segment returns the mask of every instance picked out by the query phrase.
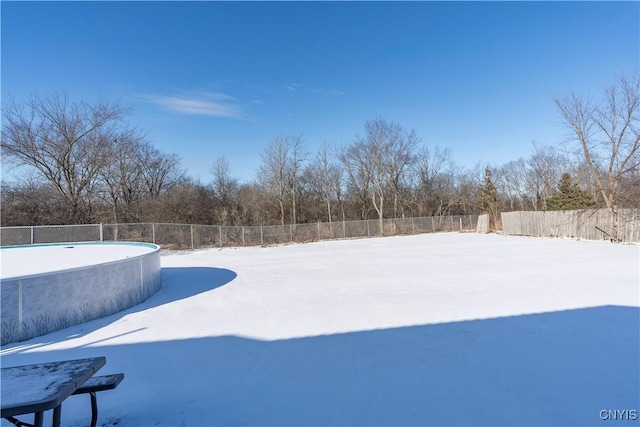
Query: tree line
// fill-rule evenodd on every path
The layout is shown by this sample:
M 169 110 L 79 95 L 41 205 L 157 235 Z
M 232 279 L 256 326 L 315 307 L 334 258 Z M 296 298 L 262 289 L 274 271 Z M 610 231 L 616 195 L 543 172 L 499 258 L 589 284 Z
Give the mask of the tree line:
M 277 135 L 265 143 L 260 166 L 252 182 L 242 182 L 234 176 L 229 162 L 223 156 L 212 161 L 210 180 L 204 183 L 189 178 L 177 154 L 158 151 L 143 133 L 127 125 L 127 109 L 103 99 L 92 103 L 71 101 L 65 93 L 54 93 L 43 97 L 33 96 L 21 104 L 13 98 L 3 105 L 2 142 L 3 161 L 26 167 L 22 179 L 2 182 L 0 219 L 2 226 L 93 223 L 102 222 L 166 222 L 229 225 L 264 225 L 370 219 L 490 213 L 494 225 L 500 211 L 571 209 L 606 206 L 615 213 L 619 207 L 640 207 L 640 78 L 636 75 L 630 79 L 621 77 L 594 97 L 569 96 L 553 100 L 572 138 L 562 148 L 533 143 L 528 156 L 499 165 L 458 166 L 449 148 L 425 146 L 415 131 L 379 116 L 365 122 L 363 133 L 344 145 L 322 145 L 313 152 L 309 151 L 302 135 Z

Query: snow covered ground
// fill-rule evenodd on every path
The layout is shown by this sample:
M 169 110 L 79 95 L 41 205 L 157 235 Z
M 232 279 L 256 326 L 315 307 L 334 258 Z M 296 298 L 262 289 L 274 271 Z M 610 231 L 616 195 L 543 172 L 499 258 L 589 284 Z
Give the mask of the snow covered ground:
M 599 242 L 447 233 L 439 234 L 323 242 L 279 247 L 210 250 L 162 255 L 163 289 L 148 301 L 125 312 L 2 348 L 2 366 L 106 355 L 107 363 L 100 373 L 125 372 L 125 379 L 116 390 L 99 394 L 100 425 L 125 427 L 255 425 L 281 426 L 554 425 L 639 425 L 640 420 L 603 420 L 612 410 L 640 411 L 640 293 L 640 246 Z M 73 396 L 63 404 L 63 426 L 88 425 L 90 414 L 88 396 Z

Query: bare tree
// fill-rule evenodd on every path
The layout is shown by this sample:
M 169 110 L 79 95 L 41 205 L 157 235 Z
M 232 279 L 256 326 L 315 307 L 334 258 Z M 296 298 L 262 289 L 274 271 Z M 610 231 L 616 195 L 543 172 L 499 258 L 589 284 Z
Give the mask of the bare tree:
M 566 169 L 570 170 L 573 176 L 575 176 L 580 185 L 590 193 L 593 199 L 597 204 L 604 205 L 604 203 L 599 203 L 602 201 L 602 197 L 601 193 L 597 187 L 589 168 L 583 158 L 583 156 L 580 156 L 578 161 Z
M 287 196 L 287 183 L 289 164 L 289 145 L 284 137 L 278 136 L 266 146 L 262 154 L 262 164 L 258 172 L 258 180 L 265 191 L 275 198 L 280 214 L 280 219 L 281 225 L 285 225 L 285 200 Z
M 536 205 L 531 200 L 527 177 L 528 170 L 527 161 L 522 157 L 514 161 L 509 161 L 496 170 L 495 175 L 495 183 L 500 193 L 504 195 L 505 199 L 505 208 L 512 211 L 517 210 L 524 210 L 528 204 Z
M 455 186 L 457 193 L 457 198 L 461 211 L 465 214 L 476 214 L 481 213 L 477 202 L 480 196 L 480 189 L 482 185 L 486 166 L 483 166 L 479 163 L 475 163 L 472 167 L 456 170 L 455 176 L 456 180 Z
M 573 94 L 563 98 L 555 98 L 555 103 L 566 125 L 572 132 L 572 139 L 577 145 L 599 191 L 607 207 L 612 211 L 614 219 L 613 229 L 614 237 L 617 237 L 617 221 L 620 185 L 627 174 L 633 174 L 640 166 L 640 73 L 636 73 L 631 79 L 620 77 L 613 83 L 605 87 L 599 98 L 586 98 Z
M 557 183 L 566 169 L 566 165 L 561 155 L 552 147 L 544 146 L 534 142 L 533 145 L 533 152 L 527 160 L 527 167 L 525 179 L 530 193 L 533 193 L 535 202 L 534 209 L 546 209 L 546 200 L 554 194 Z
M 232 176 L 229 161 L 224 157 L 219 157 L 214 163 L 211 170 L 213 176 L 212 187 L 215 195 L 220 205 L 218 211 L 218 217 L 221 225 L 229 225 L 231 215 L 234 210 L 237 203 L 238 193 L 240 185 L 237 178 Z
M 640 168 L 631 173 L 625 176 L 621 182 L 620 199 L 621 204 L 628 206 L 640 206 Z
M 367 157 L 367 151 L 364 145 L 357 142 L 343 149 L 343 151 L 339 154 L 339 158 L 347 173 L 347 192 L 346 196 L 354 201 L 358 205 L 359 219 L 363 220 L 367 219 L 368 205 L 373 170 Z
M 453 165 L 451 152 L 448 148 L 442 149 L 438 146 L 432 151 L 427 147 L 423 148 L 418 155 L 414 167 L 414 185 L 416 192 L 419 216 L 425 213 L 429 215 L 443 215 L 445 211 L 445 199 L 452 200 L 453 196 L 451 190 L 453 183 L 451 178 L 453 174 L 451 169 Z
M 353 144 L 349 146 L 341 156 L 342 161 L 349 173 L 351 181 L 356 183 L 357 188 L 368 190 L 369 198 L 378 216 L 381 233 L 383 233 L 383 223 L 385 204 L 385 200 L 390 192 L 393 201 L 394 215 L 398 213 L 398 201 L 401 187 L 415 158 L 414 151 L 419 140 L 413 130 L 406 131 L 399 125 L 379 117 L 365 123 L 365 137 L 356 137 Z
M 67 224 L 69 220 L 64 200 L 56 190 L 39 176 L 25 175 L 18 181 L 3 181 L 0 193 L 1 202 L 0 219 L 1 226 L 25 226 L 59 224 Z
M 139 146 L 138 162 L 142 168 L 142 178 L 147 192 L 146 196 L 153 199 L 159 197 L 162 193 L 170 190 L 174 187 L 185 182 L 186 178 L 186 173 L 180 166 L 180 159 L 177 154 L 169 154 L 161 152 L 150 144 L 144 143 Z
M 262 164 L 258 172 L 258 180 L 264 190 L 274 198 L 280 213 L 280 224 L 285 225 L 285 208 L 291 200 L 291 221 L 295 224 L 297 213 L 296 204 L 299 178 L 301 173 L 301 166 L 304 159 L 303 145 L 301 136 L 278 135 L 266 146 L 262 154 Z
M 83 222 L 90 213 L 83 210 L 87 195 L 95 184 L 99 171 L 107 165 L 110 160 L 112 141 L 125 112 L 123 108 L 111 104 L 105 100 L 99 100 L 94 105 L 83 102 L 71 103 L 65 93 L 55 93 L 44 98 L 32 97 L 22 106 L 11 99 L 3 107 L 3 119 L 1 149 L 4 155 L 17 164 L 33 168 L 56 189 L 66 202 L 70 222 Z
M 158 197 L 146 201 L 145 206 L 146 219 L 149 221 L 157 221 L 192 224 L 211 224 L 213 221 L 213 211 L 214 199 L 213 192 L 204 185 L 196 181 L 191 180 L 187 178 L 172 186 L 171 190 L 161 193 Z
M 134 131 L 125 131 L 115 138 L 112 147 L 111 161 L 98 173 L 103 185 L 101 191 L 102 197 L 111 207 L 111 218 L 116 223 L 121 222 L 138 221 L 141 217 L 136 210 L 145 193 L 142 177 L 144 168 L 140 161 L 140 151 L 146 143 L 141 135 Z
M 527 159 L 521 158 L 517 160 L 508 162 L 494 171 L 495 185 L 499 188 L 499 193 L 505 197 L 506 208 L 514 210 L 517 204 L 520 210 L 530 209 L 539 210 L 546 210 L 546 202 L 555 192 L 556 184 L 564 171 L 568 169 L 569 165 L 565 158 L 554 147 L 544 146 L 533 142 L 533 152 Z
M 250 183 L 241 185 L 238 192 L 239 219 L 243 225 L 263 225 L 268 223 L 269 221 L 268 207 L 271 203 L 264 192 L 262 186 L 256 183 Z
M 404 204 L 402 198 L 405 189 L 410 185 L 409 180 L 409 176 L 416 159 L 415 151 L 420 140 L 416 133 L 413 129 L 405 131 L 398 125 L 389 122 L 388 125 L 392 130 L 389 143 L 387 158 L 387 172 L 391 189 L 393 202 L 393 218 L 404 217 Z M 376 127 L 376 131 L 383 127 L 385 126 Z
M 289 163 L 290 167 L 289 168 L 288 180 L 289 190 L 291 194 L 291 203 L 292 201 L 291 214 L 292 224 L 297 224 L 298 219 L 297 214 L 298 195 L 299 191 L 298 187 L 302 168 L 302 164 L 306 161 L 307 154 L 304 150 L 303 141 L 301 136 L 289 136 L 288 141 L 291 155 Z
M 327 144 L 323 144 L 319 149 L 313 161 L 308 168 L 309 184 L 313 192 L 319 195 L 319 198 L 325 206 L 328 221 L 331 229 L 332 217 L 333 217 L 332 206 L 334 202 L 339 200 L 341 187 L 342 174 L 342 170 L 335 160 Z

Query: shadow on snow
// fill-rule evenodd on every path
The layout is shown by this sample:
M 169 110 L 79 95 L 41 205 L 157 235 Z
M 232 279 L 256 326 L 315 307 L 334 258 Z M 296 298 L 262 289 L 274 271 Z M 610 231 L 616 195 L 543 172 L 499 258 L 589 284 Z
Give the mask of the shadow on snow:
M 640 368 L 639 307 L 605 306 L 545 313 L 270 341 L 228 336 L 74 349 L 14 355 L 11 364 L 107 355 L 106 372 L 125 372 L 126 378 L 117 390 L 101 396 L 101 417 L 119 419 L 121 425 L 309 425 L 338 426 L 389 425 L 603 425 L 598 413 L 604 409 L 638 409 Z M 66 417 L 78 417 L 78 422 L 89 416 L 86 401 L 74 398 L 64 405 Z M 155 303 L 191 295 L 191 291 L 175 289 L 170 285 Z M 637 421 L 615 421 L 615 425 L 637 425 Z M 212 274 L 225 283 L 231 274 Z
M 50 343 L 79 337 L 108 325 L 116 321 L 126 315 L 150 309 L 198 295 L 205 292 L 211 291 L 227 284 L 237 277 L 236 273 L 227 269 L 207 267 L 171 267 L 173 268 L 161 268 L 162 287 L 158 292 L 143 302 L 130 308 L 102 318 L 83 323 L 26 341 L 11 343 L 3 347 L 3 351 L 8 353 L 19 352 L 21 348 L 33 349 Z M 52 340 L 31 345 L 32 341 L 40 342 L 43 338 Z M 69 331 L 75 331 L 70 336 Z

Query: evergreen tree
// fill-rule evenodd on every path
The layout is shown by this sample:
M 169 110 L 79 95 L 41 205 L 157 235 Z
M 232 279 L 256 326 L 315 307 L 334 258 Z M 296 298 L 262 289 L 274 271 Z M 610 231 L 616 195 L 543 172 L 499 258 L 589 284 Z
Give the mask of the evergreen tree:
M 488 166 L 485 170 L 485 177 L 479 193 L 478 206 L 482 212 L 490 215 L 490 228 L 495 228 L 498 211 L 498 200 L 497 189 L 492 180 L 492 172 Z
M 547 200 L 547 210 L 573 210 L 584 209 L 595 206 L 595 202 L 589 193 L 580 189 L 579 185 L 572 180 L 570 174 L 564 172 L 558 184 L 558 193 L 557 193 Z

